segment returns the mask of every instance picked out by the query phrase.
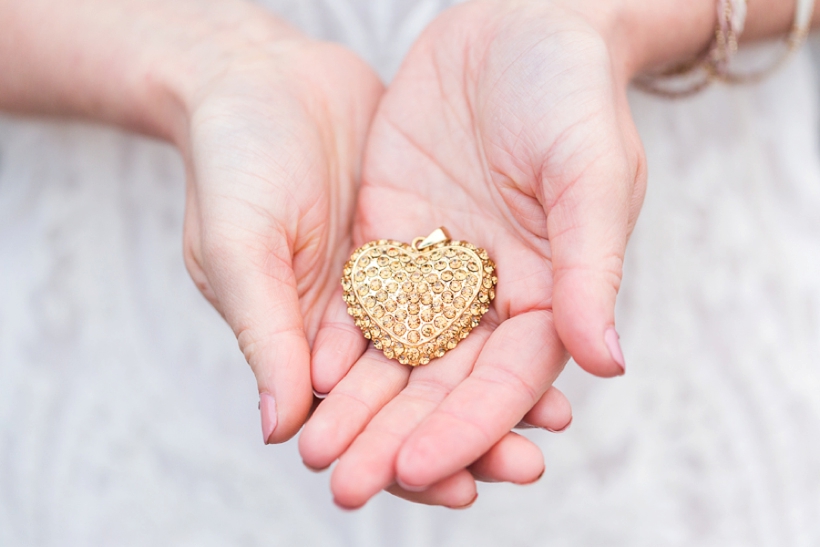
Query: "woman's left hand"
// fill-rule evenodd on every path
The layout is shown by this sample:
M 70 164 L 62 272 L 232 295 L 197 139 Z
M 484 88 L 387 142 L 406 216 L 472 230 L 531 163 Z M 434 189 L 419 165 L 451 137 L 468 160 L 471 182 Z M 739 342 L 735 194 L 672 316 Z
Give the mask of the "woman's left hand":
M 645 181 L 643 150 L 630 116 L 625 94 L 628 75 L 618 69 L 625 64 L 608 42 L 605 30 L 562 2 L 516 2 L 489 0 L 466 3 L 440 16 L 417 42 L 381 103 L 369 137 L 353 243 L 388 238 L 409 242 L 439 226 L 447 226 L 454 237 L 486 248 L 498 266 L 497 297 L 481 324 L 454 350 L 425 367 L 410 370 L 373 349 L 326 357 L 322 348 L 351 347 L 352 330 L 319 332 L 313 365 L 314 385 L 334 388 L 309 421 L 300 440 L 301 453 L 309 466 L 322 468 L 341 456 L 332 478 L 333 495 L 342 506 L 357 507 L 391 483 L 403 496 L 422 489 L 434 493 L 441 483 L 460 481 L 464 500 L 476 487 L 465 467 L 483 464 L 480 458 L 500 442 L 521 419 L 554 430 L 566 426 L 571 414 L 567 402 L 551 385 L 571 354 L 584 369 L 601 376 L 623 375 L 623 362 L 614 328 L 614 308 L 626 242 L 642 203 Z M 521 483 L 535 480 L 544 467 L 537 448 L 522 439 L 517 449 L 532 456 L 508 459 L 520 474 L 494 477 Z

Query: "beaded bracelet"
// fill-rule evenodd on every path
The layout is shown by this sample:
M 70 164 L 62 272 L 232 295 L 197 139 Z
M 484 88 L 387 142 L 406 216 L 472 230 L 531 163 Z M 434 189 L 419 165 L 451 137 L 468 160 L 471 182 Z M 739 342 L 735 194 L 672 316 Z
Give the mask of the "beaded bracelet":
M 729 84 L 742 84 L 759 82 L 783 65 L 793 53 L 799 49 L 805 41 L 810 29 L 815 0 L 797 0 L 794 24 L 786 40 L 787 51 L 768 67 L 762 70 L 749 73 L 735 73 L 730 68 L 731 61 L 738 49 L 738 43 L 745 26 L 747 11 L 747 0 L 717 0 L 717 25 L 714 38 L 706 52 L 691 60 L 683 62 L 658 72 L 638 76 L 633 83 L 637 88 L 649 93 L 669 98 L 682 98 L 696 94 L 717 81 Z
M 797 0 L 794 24 L 785 41 L 786 52 L 767 68 L 749 73 L 735 73 L 728 69 L 718 75 L 718 79 L 724 82 L 732 84 L 741 84 L 756 83 L 764 79 L 783 65 L 790 57 L 795 52 L 805 43 L 811 28 L 811 22 L 815 4 L 815 0 Z

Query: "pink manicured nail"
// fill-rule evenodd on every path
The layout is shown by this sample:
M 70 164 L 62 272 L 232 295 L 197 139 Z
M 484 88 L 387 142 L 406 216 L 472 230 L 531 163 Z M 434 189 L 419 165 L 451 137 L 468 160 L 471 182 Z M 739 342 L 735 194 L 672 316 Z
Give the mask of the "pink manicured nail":
M 273 396 L 266 392 L 262 392 L 260 395 L 260 404 L 259 404 L 262 422 L 263 441 L 267 445 L 278 423 L 275 399 Z
M 567 424 L 560 429 L 556 429 L 544 428 L 548 431 L 552 433 L 562 433 L 566 431 L 570 426 L 572 423 L 572 416 Z
M 622 373 L 625 373 L 625 361 L 619 341 L 620 337 L 615 329 L 611 327 L 605 333 L 605 342 L 614 361 L 618 364 L 622 371 Z
M 476 502 L 478 498 L 479 493 L 476 493 L 476 494 L 472 500 L 467 504 L 462 506 L 452 507 L 452 509 L 458 510 L 462 510 L 471 508 Z
M 399 487 L 409 492 L 424 492 L 429 488 L 426 486 L 411 486 L 404 483 L 399 479 L 397 477 L 396 482 Z

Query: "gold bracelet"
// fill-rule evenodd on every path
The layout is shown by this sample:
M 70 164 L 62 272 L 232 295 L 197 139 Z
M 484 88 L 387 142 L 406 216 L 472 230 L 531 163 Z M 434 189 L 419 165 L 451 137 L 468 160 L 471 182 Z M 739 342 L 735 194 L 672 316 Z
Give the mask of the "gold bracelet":
M 795 53 L 801 48 L 806 41 L 810 30 L 810 24 L 803 26 L 794 26 L 785 41 L 786 48 L 786 52 L 777 58 L 769 67 L 748 73 L 737 73 L 727 69 L 725 72 L 717 75 L 717 79 L 722 82 L 734 85 L 758 83 L 771 75 L 784 65 L 791 57 Z
M 738 73 L 731 70 L 731 61 L 738 49 L 738 43 L 745 25 L 747 5 L 745 0 L 717 0 L 717 16 L 718 22 L 713 39 L 706 51 L 695 58 L 654 73 L 640 75 L 634 79 L 633 85 L 644 92 L 672 99 L 689 97 L 707 88 L 715 82 L 721 82 L 732 85 L 756 83 L 761 81 L 783 66 L 790 57 L 805 43 L 810 29 L 815 0 L 797 0 L 794 25 L 786 39 L 787 51 L 767 68 L 749 73 Z

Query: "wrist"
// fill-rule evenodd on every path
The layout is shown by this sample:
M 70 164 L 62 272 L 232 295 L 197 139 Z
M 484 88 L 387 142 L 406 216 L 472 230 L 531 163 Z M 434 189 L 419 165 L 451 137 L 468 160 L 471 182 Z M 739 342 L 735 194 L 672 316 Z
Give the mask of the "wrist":
M 717 21 L 717 9 L 716 0 L 696 0 L 683 4 L 678 0 L 582 0 L 555 0 L 565 6 L 582 14 L 606 41 L 612 55 L 616 70 L 620 70 L 627 81 L 639 73 L 670 64 L 690 59 L 706 50 L 714 38 Z M 786 36 L 792 28 L 797 0 L 760 0 L 750 3 L 742 41 L 747 42 Z M 820 9 L 815 9 L 813 24 L 820 24 Z
M 557 0 L 567 7 L 579 13 L 596 29 L 606 42 L 611 55 L 616 73 L 626 83 L 639 73 L 660 65 L 692 57 L 703 51 L 713 38 L 716 20 L 715 0 L 693 0 L 683 6 L 679 0 L 614 0 L 610 1 L 596 0 Z
M 256 5 L 243 2 L 227 2 L 227 8 L 203 9 L 197 17 L 186 18 L 182 24 L 174 24 L 159 35 L 152 47 L 143 47 L 142 66 L 137 68 L 137 80 L 144 83 L 140 93 L 145 96 L 144 109 L 136 114 L 149 124 L 146 131 L 183 147 L 187 139 L 191 118 L 204 101 L 235 75 L 247 72 L 263 63 L 274 72 L 277 62 L 282 65 L 289 52 L 307 43 L 307 39 L 297 31 Z M 175 20 L 164 13 L 162 21 Z

